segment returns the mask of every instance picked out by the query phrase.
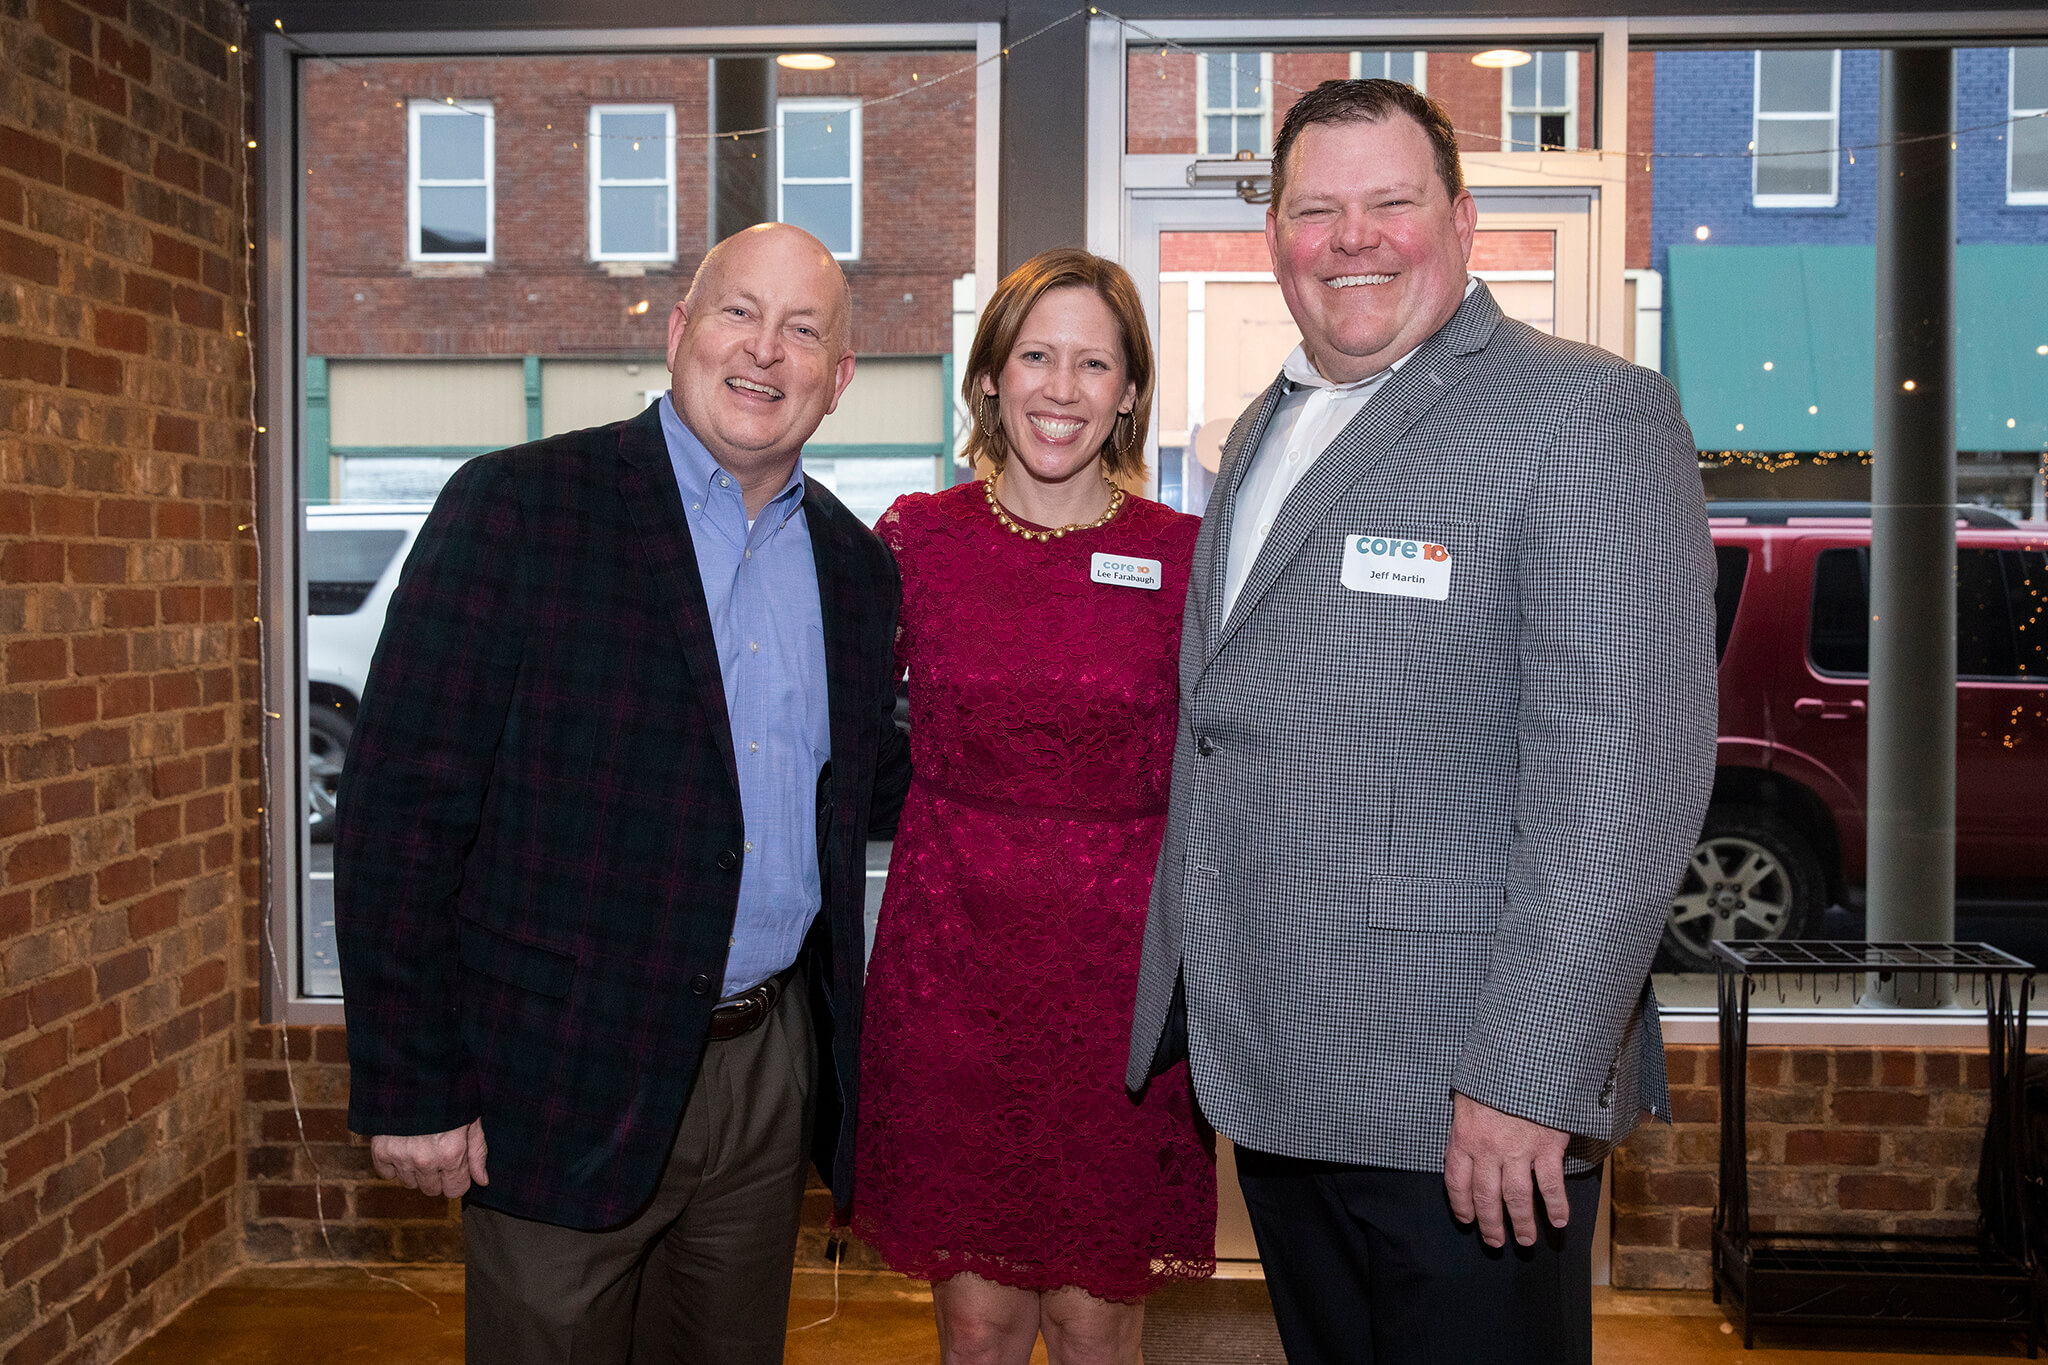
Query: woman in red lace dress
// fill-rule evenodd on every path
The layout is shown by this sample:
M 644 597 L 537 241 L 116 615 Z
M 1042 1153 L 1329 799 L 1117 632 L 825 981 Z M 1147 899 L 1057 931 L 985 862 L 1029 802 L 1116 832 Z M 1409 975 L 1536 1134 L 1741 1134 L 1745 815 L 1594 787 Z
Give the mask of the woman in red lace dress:
M 863 1035 L 854 1227 L 894 1268 L 931 1281 L 944 1360 L 1023 1365 L 1042 1331 L 1053 1365 L 1138 1361 L 1143 1297 L 1166 1280 L 1212 1274 L 1216 1181 L 1209 1141 L 1194 1112 L 1184 1065 L 1130 1097 L 1122 1081 L 1145 912 L 1163 830 L 1177 710 L 1177 653 L 1196 519 L 1124 492 L 1111 478 L 1139 473 L 1153 387 L 1152 355 L 1137 292 L 1122 268 L 1085 252 L 1061 249 L 1034 258 L 1001 282 L 975 337 L 963 390 L 978 416 L 970 452 L 995 471 L 984 481 L 899 499 L 876 528 L 895 551 L 905 584 L 898 662 L 909 671 L 915 780 L 898 831 L 868 979 Z

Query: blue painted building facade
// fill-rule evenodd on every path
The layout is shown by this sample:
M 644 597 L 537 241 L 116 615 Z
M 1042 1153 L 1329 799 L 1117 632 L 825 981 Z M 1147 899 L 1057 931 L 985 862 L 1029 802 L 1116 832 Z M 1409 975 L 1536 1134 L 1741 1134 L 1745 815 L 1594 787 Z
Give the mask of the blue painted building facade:
M 1679 386 L 1703 450 L 1818 452 L 1867 449 L 1871 422 L 1870 368 L 1877 196 L 1880 53 L 1845 49 L 1840 55 L 1833 204 L 1785 206 L 1757 203 L 1749 150 L 1756 135 L 1757 53 L 1742 51 L 1664 52 L 1656 55 L 1650 266 L 1667 280 L 1663 351 L 1666 371 Z M 1957 52 L 1955 110 L 1958 262 L 1958 445 L 1964 451 L 1992 452 L 2035 473 L 2048 443 L 2048 337 L 2048 203 L 2008 203 L 2011 48 L 1981 48 Z M 1799 388 L 1801 374 L 1817 375 L 1816 387 Z

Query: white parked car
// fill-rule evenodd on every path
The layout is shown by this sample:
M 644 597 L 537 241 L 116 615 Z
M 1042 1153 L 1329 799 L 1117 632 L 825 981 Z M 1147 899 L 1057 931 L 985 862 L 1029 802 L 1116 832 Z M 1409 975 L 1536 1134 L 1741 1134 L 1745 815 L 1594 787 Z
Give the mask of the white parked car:
M 323 842 L 333 838 L 336 789 L 364 684 L 398 575 L 429 509 L 424 504 L 352 504 L 307 508 L 302 556 L 306 593 L 306 676 L 308 681 L 307 814 L 312 839 Z

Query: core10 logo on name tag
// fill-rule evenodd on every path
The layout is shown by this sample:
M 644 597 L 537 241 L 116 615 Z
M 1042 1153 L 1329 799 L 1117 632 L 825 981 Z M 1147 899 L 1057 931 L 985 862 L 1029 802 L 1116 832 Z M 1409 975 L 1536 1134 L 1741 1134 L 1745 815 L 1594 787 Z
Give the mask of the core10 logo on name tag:
M 1448 596 L 1452 566 L 1451 554 L 1445 546 L 1431 542 L 1370 535 L 1345 537 L 1340 581 L 1345 588 L 1357 591 L 1444 601 Z

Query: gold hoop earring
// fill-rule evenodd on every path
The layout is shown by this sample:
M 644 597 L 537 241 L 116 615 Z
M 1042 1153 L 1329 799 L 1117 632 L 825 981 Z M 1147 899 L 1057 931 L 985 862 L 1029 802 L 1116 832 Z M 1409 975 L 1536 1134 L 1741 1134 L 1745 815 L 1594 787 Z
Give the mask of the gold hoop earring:
M 1135 418 L 1134 412 L 1119 412 L 1119 420 L 1129 419 L 1130 427 L 1129 437 L 1117 444 L 1117 451 L 1120 461 L 1127 461 L 1138 444 L 1140 434 Z M 1113 424 L 1112 437 L 1114 441 L 1115 429 Z
M 974 416 L 977 431 L 986 439 L 992 442 L 999 441 L 1000 429 L 1000 416 L 998 403 L 997 395 L 984 392 L 976 405 Z

